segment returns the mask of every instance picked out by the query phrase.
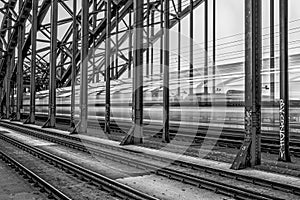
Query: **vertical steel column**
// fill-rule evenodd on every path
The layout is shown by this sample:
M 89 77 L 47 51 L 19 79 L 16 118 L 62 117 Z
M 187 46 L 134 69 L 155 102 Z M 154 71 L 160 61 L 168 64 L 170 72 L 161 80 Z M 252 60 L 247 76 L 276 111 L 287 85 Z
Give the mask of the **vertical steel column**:
M 133 125 L 129 131 L 126 137 L 122 140 L 121 145 L 136 144 L 143 142 L 143 6 L 144 0 L 134 0 L 134 58 L 134 71 L 133 82 L 134 94 L 133 102 L 134 106 L 133 113 Z
M 270 91 L 271 101 L 273 102 L 272 105 L 274 105 L 275 97 L 275 43 L 274 32 L 275 34 L 274 27 L 275 23 L 274 22 L 274 14 L 275 16 L 274 9 L 274 0 L 270 0 Z
M 132 67 L 132 116 L 133 128 L 132 132 L 129 132 L 129 138 L 131 134 L 132 136 L 133 134 L 132 138 L 134 138 L 135 125 L 136 117 L 135 119 L 136 103 L 136 89 L 137 85 L 136 70 L 136 52 L 135 54 L 136 48 L 136 37 L 137 37 L 135 33 L 136 33 L 136 14 L 135 5 L 133 5 L 133 15 L 132 34 L 133 38 L 132 53 L 133 51 L 132 56 L 133 57 L 132 64 L 133 64 Z M 132 142 L 133 139 L 130 140 L 132 141 L 127 142 L 128 139 L 127 138 L 124 142 L 125 145 L 125 142 L 130 143 L 134 143 L 134 141 Z M 122 142 L 121 145 L 123 144 Z
M 3 110 L 3 102 L 2 104 L 3 100 L 3 95 L 2 97 L 3 93 L 3 87 L 1 84 L 0 89 L 0 118 L 4 117 L 3 116 L 4 111 Z
M 10 98 L 9 96 L 10 102 L 10 114 L 9 119 L 11 119 L 14 113 L 14 81 L 12 79 L 13 73 L 13 69 L 15 65 L 15 48 L 12 52 L 12 56 L 11 58 L 10 65 L 9 70 L 10 68 L 9 76 L 10 84 L 9 88 L 10 88 L 9 94 Z
M 75 95 L 76 77 L 76 68 L 77 70 L 76 56 L 78 49 L 78 33 L 77 14 L 77 0 L 73 0 L 73 25 L 72 52 L 72 62 L 71 81 L 71 106 L 70 125 L 70 129 L 71 133 L 76 133 L 77 131 L 75 125 L 75 101 Z
M 144 0 L 134 0 L 135 22 L 135 45 L 134 50 L 135 56 L 134 58 L 135 60 L 134 65 L 136 78 L 135 97 L 135 120 L 134 143 L 142 143 L 143 141 L 143 8 Z
M 208 0 L 205 0 L 205 17 L 205 25 L 204 32 L 205 30 L 204 37 L 204 45 L 205 53 L 204 74 L 204 94 L 208 94 Z
M 49 95 L 49 114 L 47 122 L 45 123 L 43 127 L 55 127 L 56 119 L 55 120 L 56 110 L 56 69 L 57 49 L 57 31 L 58 11 L 58 0 L 54 0 L 52 1 L 51 2 L 51 31 L 50 58 L 50 74 Z
M 112 50 L 111 59 L 110 69 L 111 71 L 111 78 L 113 81 L 114 78 L 114 74 L 115 76 L 114 71 L 115 67 L 114 64 L 115 66 L 114 57 L 114 53 Z
M 132 31 L 131 27 L 132 21 L 132 12 L 130 8 L 129 13 L 129 18 L 128 22 L 129 26 L 129 42 L 128 46 L 129 44 L 128 51 L 128 78 L 131 78 L 131 74 L 132 72 L 131 68 L 132 60 Z
M 160 18 L 161 21 L 160 22 L 161 33 L 160 42 L 160 74 L 164 73 L 163 72 L 163 43 L 164 45 L 163 40 L 163 35 L 164 33 L 163 26 L 164 20 L 163 22 L 164 18 L 164 15 L 163 10 L 164 12 L 163 6 L 164 6 L 163 4 L 164 0 L 160 0 L 161 7 Z
M 3 47 L 4 45 L 1 39 L 0 40 L 0 48 L 2 51 L 0 51 L 0 56 L 1 60 L 4 53 L 2 52 L 4 51 Z
M 10 94 L 11 88 L 10 90 L 11 84 L 11 70 L 12 54 L 9 53 L 8 56 L 7 60 L 6 73 L 5 81 L 6 83 L 6 118 L 9 119 L 11 113 L 10 107 L 11 109 L 10 100 Z M 11 29 L 9 29 L 7 35 L 7 41 L 9 41 L 11 33 Z M 11 27 L 12 25 L 11 19 L 8 19 L 7 26 L 7 27 Z M 9 18 L 11 17 L 11 14 L 9 14 Z M 9 12 L 8 9 L 7 11 Z
M 119 44 L 119 9 L 117 5 L 116 14 L 116 52 L 115 57 L 116 55 L 115 62 L 115 79 L 118 79 L 118 60 Z
M 181 20 L 182 19 L 178 18 L 178 78 L 177 76 L 178 80 L 178 98 L 180 98 L 180 94 L 181 92 L 180 88 L 181 86 L 180 82 L 181 78 Z M 180 14 L 182 10 L 182 1 L 180 0 L 178 0 L 178 14 Z M 178 17 L 180 17 L 179 15 Z
M 6 105 L 5 103 L 6 109 L 6 116 L 5 118 L 9 119 L 10 115 L 10 87 L 11 86 L 10 82 L 10 78 L 11 74 L 10 76 L 11 59 L 11 55 L 8 55 L 7 65 L 6 68 L 7 68 L 6 71 L 6 75 L 4 80 L 6 83 L 5 91 L 6 95 L 5 94 L 6 100 Z
M 170 8 L 169 1 L 171 0 L 165 0 L 164 7 L 164 22 L 165 26 L 164 41 L 164 65 L 163 84 L 163 136 L 162 141 L 166 143 L 170 143 L 169 126 L 169 50 L 170 46 L 169 41 L 169 36 L 170 22 L 169 18 Z
M 62 71 L 65 69 L 63 69 L 65 61 L 64 58 L 65 55 L 63 54 L 65 54 L 62 46 L 60 49 L 60 63 L 58 71 L 59 72 L 58 76 L 61 77 L 62 77 L 64 72 Z
M 24 42 L 25 33 L 24 24 L 20 24 L 18 28 L 18 56 L 17 75 L 17 83 L 16 81 L 17 87 L 17 103 L 16 116 L 15 120 L 20 121 L 21 119 L 21 112 L 23 101 L 23 66 L 22 49 Z M 19 13 L 21 12 L 22 4 L 23 4 L 23 0 L 19 0 Z
M 3 87 L 5 86 L 1 85 L 0 88 L 0 116 L 1 118 L 4 117 L 4 108 L 3 101 L 4 95 L 3 97 L 4 93 L 4 88 Z
M 262 56 L 262 19 L 261 15 L 262 9 L 261 0 L 245 0 L 245 140 L 231 168 L 234 169 L 239 169 L 247 167 L 252 167 L 261 163 L 261 88 L 261 78 Z
M 35 87 L 36 81 L 35 83 L 36 75 L 36 57 L 37 41 L 36 43 L 37 37 L 37 21 L 38 5 L 38 1 L 33 1 L 32 4 L 32 15 L 31 42 L 31 62 L 30 89 L 30 112 L 29 116 L 25 122 L 26 123 L 30 124 L 34 124 L 35 122 L 35 103 L 36 85 Z
M 247 31 L 249 35 L 246 36 L 246 53 L 245 86 L 245 114 L 246 134 L 250 134 L 252 143 L 250 150 L 250 166 L 259 165 L 261 164 L 261 88 L 261 79 L 262 57 L 262 4 L 261 0 L 252 0 L 252 30 Z M 251 117 L 249 119 L 249 113 Z M 250 33 L 252 34 L 250 37 Z
M 194 17 L 193 12 L 193 0 L 190 0 L 190 53 L 189 51 L 190 55 L 190 61 L 189 76 L 190 82 L 189 95 L 192 95 L 193 93 L 193 59 L 194 55 L 193 44 L 194 31 L 193 26 Z
M 154 73 L 154 48 L 153 49 L 154 45 L 152 41 L 151 44 L 151 71 L 150 69 L 151 73 L 151 81 Z M 155 10 L 151 10 L 151 36 L 152 40 L 154 36 L 154 31 L 155 15 Z
M 3 92 L 3 85 L 5 84 L 0 84 L 0 117 L 3 117 L 3 96 L 1 95 L 5 94 Z M 3 50 L 3 44 L 1 39 L 0 42 L 0 49 Z M 1 52 L 0 50 L 0 58 L 2 58 L 3 54 L 2 50 Z
M 106 60 L 106 75 L 105 73 L 106 79 L 106 87 L 105 106 L 105 133 L 110 134 L 110 105 L 111 107 L 110 98 L 110 68 L 111 64 L 110 60 L 111 52 L 111 10 L 112 2 L 111 0 L 107 0 L 106 13 L 106 19 L 107 23 L 106 24 L 106 41 L 105 46 L 106 52 L 105 50 Z
M 212 71 L 213 77 L 213 82 L 212 91 L 215 95 L 216 91 L 216 0 L 213 0 L 213 45 L 212 49 L 213 53 L 212 52 L 213 60 L 213 67 Z
M 278 160 L 280 161 L 291 162 L 289 147 L 289 71 L 288 64 L 289 66 L 288 55 L 288 0 L 280 0 L 280 7 L 279 5 L 280 11 L 280 113 L 279 111 L 280 119 L 280 143 L 279 156 Z
M 147 43 L 146 58 L 146 75 L 148 78 L 149 74 L 149 69 L 150 65 L 149 67 L 150 57 L 150 37 L 149 39 L 150 35 L 150 26 L 149 28 L 150 20 L 150 0 L 147 0 L 147 26 L 146 24 L 147 28 L 146 33 L 147 33 L 146 35 L 147 39 Z
M 15 90 L 16 84 L 14 80 L 11 80 L 11 93 L 10 91 L 11 97 L 11 114 L 10 119 L 12 120 L 14 119 L 15 109 Z M 11 64 L 11 69 L 13 69 L 15 65 L 15 54 L 12 60 L 14 61 Z
M 96 73 L 98 76 L 98 71 L 96 69 L 95 59 L 96 45 L 96 37 L 97 36 L 93 35 L 93 84 L 95 81 Z M 97 8 L 97 0 L 93 0 L 93 13 L 94 11 L 93 18 L 93 30 L 95 30 L 97 25 L 97 13 L 98 15 Z
M 81 26 L 81 41 L 82 45 L 81 50 L 81 63 L 80 70 L 81 68 L 80 75 L 80 126 L 79 132 L 85 134 L 87 131 L 88 109 L 88 53 L 89 45 L 88 41 L 89 35 L 89 2 L 87 1 L 82 1 L 82 5 Z

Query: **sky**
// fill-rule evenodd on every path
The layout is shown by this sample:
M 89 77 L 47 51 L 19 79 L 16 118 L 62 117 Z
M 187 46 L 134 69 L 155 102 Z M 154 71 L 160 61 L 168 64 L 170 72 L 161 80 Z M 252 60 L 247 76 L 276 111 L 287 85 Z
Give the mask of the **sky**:
M 216 35 L 217 40 L 217 45 L 228 42 L 237 42 L 233 48 L 227 48 L 227 52 L 236 51 L 244 47 L 244 46 L 241 42 L 239 47 L 237 40 L 243 40 L 244 36 L 244 27 L 244 0 L 216 0 L 216 4 L 217 12 L 216 16 L 217 20 Z M 262 22 L 263 30 L 262 32 L 263 36 L 263 48 L 265 53 L 264 56 L 268 56 L 269 36 L 268 34 L 270 30 L 269 28 L 270 26 L 269 20 L 270 20 L 269 4 L 269 0 L 263 0 Z M 194 40 L 199 43 L 200 47 L 204 39 L 204 33 L 203 35 L 204 26 L 202 22 L 204 21 L 204 11 L 203 6 L 201 6 L 195 10 L 195 15 L 197 20 L 194 21 L 195 36 Z M 289 0 L 289 22 L 290 20 L 289 27 L 290 29 L 294 29 L 300 26 L 300 14 L 299 10 L 300 2 L 299 0 Z M 275 33 L 279 31 L 279 0 L 275 0 Z M 300 38 L 300 32 L 294 31 L 290 33 L 289 40 L 294 41 Z M 183 24 L 186 36 L 189 35 L 187 31 L 189 27 L 189 20 L 190 19 L 186 18 Z M 212 16 L 209 16 L 210 23 L 209 24 L 209 40 L 212 40 Z M 293 53 L 299 52 L 300 49 L 290 50 L 290 54 L 295 54 Z M 209 1 L 209 9 L 212 14 L 212 1 Z M 240 35 L 225 39 L 222 38 L 235 35 L 240 33 Z M 276 44 L 279 45 L 278 33 L 276 39 Z M 224 53 L 222 51 L 218 53 Z

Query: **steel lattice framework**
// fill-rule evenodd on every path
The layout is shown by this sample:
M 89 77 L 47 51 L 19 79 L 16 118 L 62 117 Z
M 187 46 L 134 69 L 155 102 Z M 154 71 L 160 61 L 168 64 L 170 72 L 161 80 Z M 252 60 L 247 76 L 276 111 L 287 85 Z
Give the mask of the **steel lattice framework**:
M 213 2 L 214 27 L 216 26 L 215 19 L 215 0 L 176 0 L 143 0 L 81 0 L 81 7 L 76 0 L 0 0 L 4 5 L 0 10 L 3 15 L 0 30 L 0 99 L 1 111 L 4 117 L 20 121 L 24 89 L 30 92 L 30 116 L 25 123 L 35 123 L 35 92 L 43 90 L 49 90 L 49 118 L 43 127 L 55 127 L 56 105 L 56 88 L 72 86 L 71 115 L 71 125 L 73 131 L 86 132 L 88 110 L 87 94 L 88 83 L 106 82 L 106 101 L 105 132 L 110 133 L 110 96 L 110 80 L 116 80 L 125 75 L 133 78 L 133 118 L 134 124 L 127 137 L 123 139 L 122 144 L 132 144 L 142 142 L 143 111 L 143 74 L 149 75 L 153 74 L 153 45 L 157 43 L 160 47 L 160 71 L 163 75 L 163 97 L 164 117 L 163 142 L 169 142 L 169 89 L 170 41 L 169 30 L 177 25 L 179 34 L 178 38 L 180 42 L 181 20 L 190 16 L 189 78 L 193 80 L 193 37 L 194 9 L 203 4 L 205 16 L 204 35 L 204 48 L 205 52 L 204 69 L 204 76 L 208 77 L 208 2 Z M 245 143 L 233 165 L 235 169 L 260 164 L 261 98 L 261 81 L 260 77 L 261 63 L 261 5 L 260 0 L 245 0 L 246 18 L 245 16 L 246 42 L 245 59 L 246 65 L 245 76 L 246 82 Z M 288 130 L 288 106 L 287 43 L 287 0 L 279 0 L 282 7 L 280 14 L 281 52 L 281 93 L 282 111 L 280 115 L 282 121 L 280 134 L 285 139 L 281 141 L 280 160 L 290 161 L 288 146 L 289 139 Z M 77 127 L 74 122 L 75 84 L 80 85 L 80 121 Z M 213 34 L 213 64 L 215 61 L 215 28 Z M 207 78 L 204 82 L 204 93 L 208 93 Z M 180 80 L 180 55 L 178 61 L 178 77 Z M 274 1 L 272 1 L 273 10 L 271 19 L 274 25 Z M 193 94 L 193 86 L 190 82 L 189 93 Z M 137 66 L 146 63 L 144 70 Z M 213 80 L 213 92 L 217 89 Z M 273 50 L 274 54 L 274 27 L 273 30 Z M 271 89 L 274 96 L 274 84 Z M 215 65 L 212 73 L 215 75 Z M 179 41 L 178 51 L 181 47 Z
M 133 44 L 131 31 L 134 25 L 133 19 L 133 0 L 119 0 L 112 1 L 110 13 L 110 30 L 107 29 L 107 12 L 106 7 L 107 1 L 101 0 L 90 0 L 87 5 L 88 14 L 87 37 L 87 41 L 82 41 L 82 7 L 78 10 L 74 10 L 67 1 L 51 1 L 49 0 L 37 1 L 28 0 L 22 1 L 11 0 L 7 2 L 2 10 L 4 15 L 1 26 L 1 39 L 5 52 L 3 53 L 0 65 L 0 78 L 2 87 L 0 101 L 10 107 L 7 92 L 11 94 L 15 84 L 23 81 L 17 89 L 19 91 L 24 87 L 36 91 L 48 89 L 51 85 L 51 77 L 55 79 L 55 88 L 70 86 L 71 84 L 72 66 L 76 65 L 74 69 L 76 78 L 75 83 L 78 83 L 79 79 L 82 56 L 82 47 L 88 50 L 88 58 L 89 68 L 87 74 L 87 82 L 98 82 L 105 79 L 105 41 L 108 36 L 114 39 L 112 43 L 110 53 L 116 55 L 110 66 L 111 70 L 110 79 L 113 80 L 117 79 L 126 71 L 131 74 L 133 56 L 131 51 Z M 144 51 L 147 55 L 147 61 L 149 64 L 150 54 L 150 45 L 162 40 L 163 30 L 163 1 L 152 1 L 148 0 L 143 6 L 143 13 L 142 18 L 147 37 L 143 42 Z M 169 28 L 173 27 L 197 7 L 205 1 L 197 0 L 184 5 L 177 5 L 173 2 L 169 8 L 170 12 L 168 14 Z M 56 5 L 57 11 L 51 11 L 51 7 Z M 148 65 L 147 74 L 151 73 L 150 65 Z M 16 112 L 18 117 L 20 116 L 18 107 Z M 7 116 L 8 118 L 12 111 L 8 110 Z M 50 69 L 56 73 L 51 76 Z M 18 97 L 20 100 L 22 95 L 20 91 Z M 54 39 L 52 33 L 58 32 L 60 34 L 55 34 Z M 55 15 L 58 19 L 52 19 Z M 6 85 L 7 81 L 12 84 Z M 19 9 L 16 8 L 19 2 Z M 54 69 L 51 67 L 55 64 Z M 73 52 L 73 44 L 75 47 Z M 75 27 L 77 31 L 74 32 Z
M 25 40 L 22 51 L 25 85 L 29 85 L 32 40 L 31 38 L 32 32 L 37 32 L 38 37 L 36 41 L 40 44 L 36 49 L 37 77 L 40 77 L 38 88 L 43 90 L 48 84 L 47 78 L 49 71 L 50 60 L 49 62 L 50 48 L 51 24 L 46 17 L 50 14 L 51 0 L 39 1 L 37 20 L 37 31 L 32 26 L 32 0 L 25 0 L 22 5 L 22 9 L 20 13 L 14 12 L 17 2 L 16 0 L 10 0 L 5 6 L 4 10 L 10 10 L 5 14 L 1 24 L 1 38 L 5 38 L 9 31 L 13 28 L 8 41 L 4 40 L 4 49 L 7 50 L 7 54 L 12 54 L 18 44 L 18 34 L 19 30 L 12 27 L 17 27 L 21 24 L 26 26 Z M 77 22 L 79 26 L 78 34 L 81 29 L 81 9 L 75 14 L 72 9 L 65 1 L 58 1 L 59 5 L 59 10 L 66 13 L 62 18 L 58 18 L 57 27 L 59 31 L 60 35 L 57 39 L 57 83 L 58 87 L 70 85 L 72 50 L 73 23 L 72 18 L 76 15 Z M 89 37 L 88 44 L 89 48 L 99 47 L 104 43 L 106 35 L 106 30 L 105 1 L 89 1 L 89 8 L 91 11 L 89 17 Z M 128 30 L 132 29 L 132 24 L 130 25 L 126 20 L 132 12 L 133 0 L 120 0 L 112 2 L 112 19 L 111 23 L 112 29 L 111 35 L 116 34 L 116 27 L 122 27 L 118 35 L 119 39 L 117 43 L 120 46 L 128 40 Z M 98 73 L 89 73 L 89 81 L 95 81 L 95 76 L 103 76 L 99 79 L 103 78 L 104 72 L 103 68 L 105 55 L 104 51 L 95 55 L 96 62 L 101 62 L 93 69 L 90 70 Z M 155 13 L 155 21 L 152 26 L 160 26 L 160 22 L 159 18 L 161 1 L 154 1 L 149 3 L 149 11 L 145 8 L 144 13 L 145 25 L 147 21 L 147 12 Z M 115 75 L 111 78 L 115 79 L 128 68 L 128 56 L 127 49 L 119 49 L 120 58 L 124 61 L 119 63 Z M 179 18 L 183 18 L 189 14 L 190 10 L 190 5 L 186 5 L 180 13 L 176 9 L 171 9 L 170 18 L 170 27 L 175 26 Z M 1 61 L 1 81 L 6 75 L 6 65 L 8 58 L 6 55 Z M 77 72 L 79 73 L 80 52 L 81 44 L 80 36 L 78 37 L 79 47 L 76 54 Z M 154 43 L 162 34 L 160 30 L 156 31 L 150 39 Z M 12 81 L 15 81 L 16 72 L 16 68 L 14 67 L 11 74 Z M 194 9 L 204 1 L 198 0 L 193 3 Z M 112 51 L 116 51 L 116 45 L 113 45 Z M 11 17 L 11 10 L 15 15 Z M 7 25 L 12 22 L 11 26 Z

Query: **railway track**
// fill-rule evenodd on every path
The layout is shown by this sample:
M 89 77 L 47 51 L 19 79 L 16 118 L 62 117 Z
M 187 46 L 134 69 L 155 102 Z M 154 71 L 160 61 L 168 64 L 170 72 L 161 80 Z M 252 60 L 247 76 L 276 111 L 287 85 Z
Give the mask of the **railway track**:
M 96 186 L 102 190 L 107 191 L 108 193 L 121 199 L 147 200 L 158 200 L 158 199 L 142 192 L 134 189 L 124 184 L 118 182 L 112 179 L 106 177 L 100 174 L 94 172 L 81 166 L 75 164 L 71 162 L 61 158 L 55 155 L 24 143 L 3 134 L 0 134 L 0 139 L 13 145 L 51 164 L 69 173 L 73 174 L 81 180 L 89 183 Z M 65 199 L 64 197 L 60 199 Z
M 33 184 L 35 188 L 36 187 L 40 188 L 40 191 L 47 194 L 48 199 L 67 200 L 71 200 L 71 198 L 70 198 L 54 186 L 49 183 L 36 174 L 26 167 L 2 151 L 0 149 L 0 158 L 18 173 L 31 184 Z
M 201 125 L 197 126 L 190 125 L 185 127 L 181 125 L 181 132 L 177 134 L 178 125 L 170 122 L 170 133 L 171 139 L 175 137 L 179 139 L 186 140 L 194 144 L 198 144 L 202 143 L 205 139 L 206 141 L 210 140 L 218 146 L 224 147 L 235 148 L 240 148 L 243 143 L 244 137 L 244 130 L 238 128 L 222 127 L 224 128 L 210 126 L 210 127 Z M 274 154 L 279 154 L 279 134 L 277 135 L 272 131 L 262 131 L 262 151 Z M 290 153 L 296 157 L 300 157 L 300 136 L 297 136 L 297 133 L 291 131 L 290 136 Z M 151 126 L 147 126 L 144 130 L 145 134 L 160 138 L 162 134 L 161 124 L 152 123 Z M 129 130 L 132 125 L 127 122 L 111 122 L 111 130 L 120 133 L 125 134 L 124 130 Z M 104 121 L 102 120 L 100 121 L 89 121 L 89 127 L 97 129 L 101 126 L 104 130 Z M 69 118 L 60 116 L 58 116 L 57 121 L 60 125 L 64 125 L 69 128 Z M 37 115 L 37 119 L 43 121 L 47 120 L 47 116 L 41 115 Z M 298 127 L 295 123 L 291 128 L 296 128 Z M 197 133 L 193 135 L 189 134 L 192 132 L 193 134 L 197 128 Z M 232 125 L 232 123 L 225 122 L 225 125 Z M 272 124 L 266 124 L 266 126 L 272 127 Z M 209 135 L 207 135 L 207 131 L 209 128 Z
M 200 144 L 204 141 L 211 141 L 218 146 L 224 147 L 235 148 L 240 148 L 243 143 L 244 139 L 244 131 L 243 129 L 224 127 L 223 128 L 211 126 L 202 126 L 204 125 L 194 126 L 192 125 L 184 127 L 180 127 L 180 133 L 177 132 L 178 128 L 178 125 L 170 124 L 170 135 L 171 139 L 176 137 L 176 139 L 189 141 L 194 145 Z M 279 154 L 279 134 L 277 135 L 272 131 L 262 131 L 262 135 L 261 140 L 262 151 L 275 154 Z M 296 137 L 295 133 L 291 133 L 290 138 L 290 153 L 296 157 L 300 157 L 300 137 Z M 162 130 L 160 124 L 152 124 L 151 127 L 144 128 L 145 134 L 152 135 L 156 137 L 162 138 Z M 111 130 L 122 133 L 126 133 L 121 130 L 129 130 L 131 123 L 130 125 L 123 123 L 118 122 L 118 124 L 115 123 L 111 124 Z M 93 128 L 93 127 L 98 128 L 99 126 L 94 123 L 90 123 L 90 127 Z M 100 121 L 100 125 L 104 128 L 104 121 Z M 197 129 L 197 134 L 189 134 L 195 132 Z M 209 134 L 207 135 L 208 130 L 209 130 Z
M 269 189 L 278 189 L 281 191 L 291 193 L 296 195 L 300 195 L 300 188 L 293 187 L 278 183 L 250 177 L 231 172 L 221 170 L 208 167 L 204 167 L 193 164 L 180 161 L 172 161 L 175 166 L 187 167 L 197 171 L 201 171 L 204 173 L 208 173 L 212 176 L 218 176 L 214 179 L 210 179 L 180 171 L 178 171 L 168 167 L 162 167 L 151 163 L 153 162 L 146 162 L 139 159 L 125 157 L 121 154 L 128 151 L 115 147 L 110 147 L 109 151 L 101 149 L 103 147 L 108 148 L 109 145 L 101 144 L 96 142 L 88 141 L 96 146 L 91 146 L 83 145 L 80 143 L 82 139 L 75 137 L 52 132 L 45 130 L 37 130 L 37 128 L 26 128 L 19 125 L 9 124 L 7 121 L 5 127 L 36 137 L 75 149 L 86 152 L 88 152 L 123 163 L 133 166 L 151 171 L 157 174 L 187 183 L 195 186 L 204 188 L 215 191 L 219 193 L 239 199 L 285 199 L 261 193 L 254 190 L 244 189 L 247 187 L 239 187 L 231 185 L 225 182 L 218 182 L 219 177 L 225 177 L 236 181 L 239 180 L 243 184 L 246 182 L 250 182 L 256 186 L 265 186 Z M 158 156 L 148 155 L 142 155 L 146 157 L 157 160 L 171 162 L 170 160 Z M 137 153 L 131 152 L 132 155 L 141 156 Z M 2 121 L 0 124 L 5 125 Z M 86 145 L 87 141 L 84 141 Z

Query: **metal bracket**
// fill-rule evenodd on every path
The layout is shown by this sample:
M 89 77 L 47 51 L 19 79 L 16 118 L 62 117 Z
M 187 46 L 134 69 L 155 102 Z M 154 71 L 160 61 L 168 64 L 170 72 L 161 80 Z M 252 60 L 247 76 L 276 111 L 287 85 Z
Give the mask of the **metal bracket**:
M 72 122 L 70 128 L 70 133 L 69 134 L 71 135 L 78 134 L 78 127 L 80 126 L 81 122 L 80 120 L 76 125 L 74 124 L 76 123 Z
M 30 121 L 30 114 L 25 121 L 24 124 L 35 124 L 31 122 Z
M 141 144 L 143 143 L 143 138 L 135 138 L 135 134 L 137 127 L 135 124 L 133 124 L 128 133 L 123 139 L 120 144 L 121 145 L 130 145 L 138 143 Z
M 42 128 L 53 128 L 55 127 L 50 125 L 50 120 L 52 119 L 48 118 L 44 125 L 43 124 Z
M 11 121 L 19 121 L 21 120 L 17 120 L 17 114 L 16 113 L 12 113 L 10 117 L 11 119 Z
M 239 170 L 239 169 L 243 169 L 249 166 L 250 164 L 250 156 L 249 158 L 250 152 L 250 148 L 252 143 L 252 139 L 250 137 L 246 139 L 245 140 L 232 165 L 230 169 Z

